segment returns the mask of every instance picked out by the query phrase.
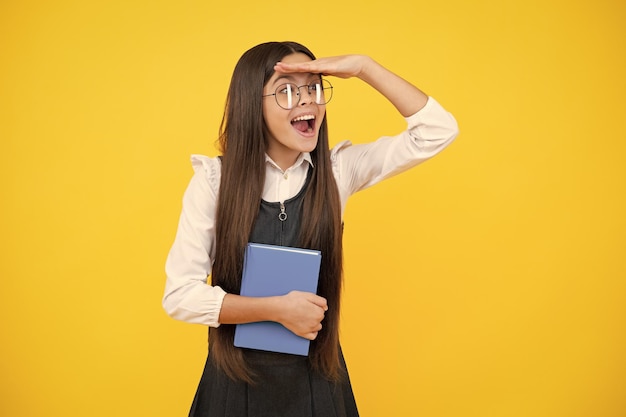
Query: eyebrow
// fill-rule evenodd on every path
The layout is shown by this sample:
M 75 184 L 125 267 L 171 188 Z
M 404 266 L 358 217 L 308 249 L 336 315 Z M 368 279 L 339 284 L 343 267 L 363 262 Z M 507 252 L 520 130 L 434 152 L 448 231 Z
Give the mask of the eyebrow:
M 285 79 L 288 81 L 294 82 L 295 81 L 295 77 L 293 75 L 289 74 L 283 74 L 278 77 L 274 80 L 272 85 L 276 85 L 279 81 Z M 308 80 L 311 80 L 316 78 L 321 79 L 321 74 L 313 73 L 308 73 Z

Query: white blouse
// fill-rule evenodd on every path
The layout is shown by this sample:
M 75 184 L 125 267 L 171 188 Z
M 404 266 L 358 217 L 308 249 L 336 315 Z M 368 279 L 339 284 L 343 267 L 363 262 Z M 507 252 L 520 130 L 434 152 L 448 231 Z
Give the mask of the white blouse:
M 218 286 L 212 286 L 207 282 L 215 255 L 215 213 L 221 173 L 221 164 L 219 158 L 192 154 L 191 161 L 195 172 L 184 194 L 182 210 L 176 236 L 166 262 L 166 272 L 167 278 L 163 300 L 163 307 L 170 316 L 176 319 L 215 327 L 219 326 L 218 319 L 225 291 Z M 331 161 L 341 200 L 342 216 L 349 196 L 394 175 L 407 170 L 432 157 L 445 148 L 458 135 L 458 127 L 454 117 L 431 97 L 421 110 L 405 119 L 408 125 L 407 130 L 395 136 L 384 136 L 372 143 L 353 145 L 348 141 L 341 142 L 331 150 Z M 266 178 L 262 198 L 270 202 L 283 201 L 295 196 L 304 184 L 311 159 L 309 153 L 302 153 L 293 166 L 283 171 L 266 155 Z

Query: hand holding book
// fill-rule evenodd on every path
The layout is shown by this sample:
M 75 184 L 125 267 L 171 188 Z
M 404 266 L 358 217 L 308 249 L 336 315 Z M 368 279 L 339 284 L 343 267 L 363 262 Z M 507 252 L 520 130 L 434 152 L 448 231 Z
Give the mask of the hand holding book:
M 297 291 L 293 291 L 281 297 L 282 305 L 281 313 L 277 320 L 281 324 L 295 334 L 306 339 L 314 340 L 322 327 L 321 323 L 328 308 L 326 299 L 312 293 Z

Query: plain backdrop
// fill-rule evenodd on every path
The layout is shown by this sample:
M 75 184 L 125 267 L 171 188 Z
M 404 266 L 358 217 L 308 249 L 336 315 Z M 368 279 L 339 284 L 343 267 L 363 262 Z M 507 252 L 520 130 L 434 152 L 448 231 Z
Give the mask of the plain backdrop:
M 207 354 L 206 328 L 173 321 L 161 310 L 165 259 L 175 233 L 184 190 L 192 174 L 189 157 L 193 153 L 217 155 L 214 147 L 230 77 L 237 59 L 248 48 L 269 40 L 296 40 L 308 46 L 319 56 L 365 52 L 432 95 L 458 118 L 461 135 L 444 153 L 409 172 L 352 197 L 345 215 L 345 286 L 341 338 L 362 416 L 495 417 L 617 417 L 626 415 L 626 186 L 626 104 L 626 3 L 617 1 L 544 0 L 328 1 L 305 3 L 266 1 L 5 1 L 0 2 L 0 249 L 0 415 L 10 417 L 185 416 L 188 410 Z M 333 80 L 336 95 L 327 107 L 332 144 L 347 139 L 359 144 L 403 130 L 406 123 L 384 99 L 358 80 Z

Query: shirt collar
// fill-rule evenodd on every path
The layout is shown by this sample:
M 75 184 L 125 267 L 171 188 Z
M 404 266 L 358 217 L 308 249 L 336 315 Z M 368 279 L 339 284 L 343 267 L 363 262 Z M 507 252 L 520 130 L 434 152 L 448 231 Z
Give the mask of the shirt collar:
M 309 152 L 302 152 L 298 157 L 296 161 L 292 166 L 287 169 L 291 170 L 298 167 L 307 161 L 312 168 L 314 165 L 311 156 Z M 269 155 L 265 154 L 265 161 L 272 166 L 282 171 L 280 167 L 273 161 Z

